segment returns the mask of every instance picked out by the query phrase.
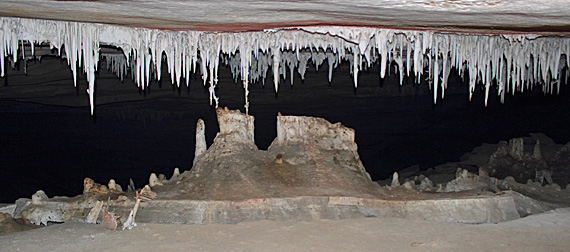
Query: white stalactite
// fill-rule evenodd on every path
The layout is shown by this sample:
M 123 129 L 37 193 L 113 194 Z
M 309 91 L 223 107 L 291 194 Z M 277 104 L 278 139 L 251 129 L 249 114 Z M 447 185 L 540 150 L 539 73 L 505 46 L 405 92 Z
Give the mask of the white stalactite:
M 1 76 L 5 75 L 5 57 L 10 56 L 13 63 L 19 58 L 18 50 L 23 48 L 25 41 L 29 42 L 34 53 L 34 44 L 47 43 L 61 53 L 62 45 L 76 83 L 78 66 L 87 74 L 89 96 L 92 114 L 94 108 L 95 74 L 100 58 L 105 58 L 110 69 L 121 78 L 125 76 L 128 68 L 139 87 L 143 89 L 148 86 L 151 80 L 160 78 L 164 59 L 173 84 L 180 85 L 182 77 L 188 83 L 191 73 L 195 73 L 199 64 L 204 84 L 209 86 L 211 105 L 218 106 L 219 100 L 215 93 L 220 63 L 229 65 L 235 79 L 243 82 L 246 111 L 249 105 L 248 95 L 250 83 L 266 78 L 267 70 L 272 69 L 275 89 L 277 93 L 280 77 L 289 77 L 292 85 L 295 69 L 302 79 L 310 61 L 318 68 L 326 60 L 329 67 L 329 83 L 332 78 L 332 72 L 341 60 L 350 62 L 355 86 L 357 86 L 358 72 L 370 67 L 373 61 L 380 61 L 380 77 L 384 77 L 391 63 L 395 63 L 402 84 L 404 76 L 414 75 L 417 83 L 426 70 L 433 89 L 435 103 L 440 93 L 442 98 L 448 83 L 447 79 L 452 68 L 456 69 L 462 77 L 468 77 L 470 100 L 477 85 L 484 85 L 486 102 L 495 82 L 497 93 L 503 102 L 505 93 L 513 93 L 541 85 L 544 93 L 559 92 L 563 70 L 567 73 L 570 57 L 570 37 L 541 37 L 534 35 L 483 35 L 440 33 L 436 32 L 356 27 L 323 26 L 275 29 L 255 32 L 227 33 L 192 31 L 171 31 L 98 24 L 5 17 L 0 17 L 0 40 Z M 114 46 L 122 50 L 125 56 L 124 60 L 99 54 L 100 45 Z

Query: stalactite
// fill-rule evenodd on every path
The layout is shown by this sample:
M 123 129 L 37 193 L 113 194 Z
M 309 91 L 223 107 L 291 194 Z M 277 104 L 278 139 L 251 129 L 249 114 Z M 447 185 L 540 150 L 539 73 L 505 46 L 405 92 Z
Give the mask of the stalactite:
M 486 103 L 492 86 L 496 82 L 498 94 L 503 102 L 505 93 L 521 91 L 540 84 L 544 93 L 559 92 L 562 76 L 569 78 L 567 73 L 570 57 L 570 37 L 541 37 L 534 35 L 482 35 L 441 33 L 437 32 L 357 27 L 323 26 L 275 29 L 254 32 L 226 33 L 191 31 L 171 31 L 98 24 L 4 17 L 0 17 L 0 37 L 1 75 L 5 74 L 5 57 L 10 56 L 13 63 L 19 58 L 18 49 L 23 48 L 24 41 L 34 44 L 48 43 L 61 53 L 62 45 L 76 83 L 78 67 L 82 67 L 87 76 L 89 97 L 92 113 L 94 108 L 95 73 L 100 59 L 99 50 L 100 45 L 115 46 L 123 51 L 125 60 L 105 56 L 109 68 L 121 78 L 130 70 L 134 80 L 141 89 L 147 87 L 152 79 L 161 79 L 162 60 L 165 60 L 172 82 L 178 86 L 185 77 L 187 86 L 191 72 L 195 73 L 199 64 L 204 84 L 209 87 L 211 105 L 219 106 L 219 99 L 215 94 L 220 63 L 229 65 L 235 80 L 243 82 L 246 110 L 249 105 L 248 95 L 250 83 L 265 79 L 269 68 L 273 71 L 274 86 L 277 93 L 280 78 L 289 78 L 293 85 L 294 69 L 303 79 L 309 62 L 318 67 L 327 60 L 329 83 L 332 79 L 332 72 L 340 61 L 348 61 L 351 66 L 355 88 L 358 84 L 358 73 L 368 67 L 375 61 L 379 61 L 380 77 L 384 77 L 391 62 L 395 62 L 401 83 L 405 76 L 414 75 L 418 84 L 426 70 L 436 103 L 440 92 L 443 99 L 450 70 L 456 68 L 460 75 L 468 78 L 470 100 L 478 83 L 484 85 Z

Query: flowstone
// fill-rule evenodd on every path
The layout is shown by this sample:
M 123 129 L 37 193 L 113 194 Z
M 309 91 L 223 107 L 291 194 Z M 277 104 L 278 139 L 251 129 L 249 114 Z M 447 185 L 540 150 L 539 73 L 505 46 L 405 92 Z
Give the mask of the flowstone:
M 277 137 L 267 150 L 259 150 L 254 141 L 254 117 L 235 110 L 217 109 L 220 131 L 209 148 L 199 139 L 200 151 L 196 152 L 194 164 L 191 170 L 180 173 L 176 168 L 173 177 L 168 179 L 161 175 L 151 174 L 148 184 L 141 190 L 123 192 L 109 189 L 88 178 L 84 180 L 84 194 L 73 198 L 61 197 L 48 198 L 45 194 L 37 195 L 36 200 L 20 199 L 13 214 L 37 224 L 71 221 L 106 223 L 102 218 L 111 214 L 117 223 L 124 223 L 122 230 L 136 227 L 135 218 L 139 223 L 224 224 L 255 220 L 303 220 L 356 218 L 381 216 L 469 223 L 498 222 L 520 218 L 524 213 L 519 210 L 525 197 L 514 192 L 497 195 L 492 192 L 482 193 L 463 192 L 457 193 L 434 193 L 434 185 L 427 177 L 418 178 L 418 182 L 406 181 L 402 186 L 382 187 L 372 181 L 359 158 L 355 141 L 355 131 L 338 123 L 333 124 L 321 118 L 277 115 Z M 461 178 L 481 184 L 483 179 L 473 180 L 468 172 Z M 198 122 L 197 135 L 203 135 L 204 125 Z M 416 187 L 423 187 L 432 193 L 418 192 Z M 118 228 L 113 221 L 111 230 Z

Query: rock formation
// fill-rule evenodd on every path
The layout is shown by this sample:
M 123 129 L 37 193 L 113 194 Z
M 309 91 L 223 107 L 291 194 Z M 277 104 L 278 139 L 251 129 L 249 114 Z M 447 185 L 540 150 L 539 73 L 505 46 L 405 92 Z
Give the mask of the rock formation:
M 107 186 L 96 183 L 93 179 L 89 178 L 85 178 L 84 181 L 84 186 L 83 195 L 87 196 L 96 195 L 105 195 L 111 192 L 108 190 Z
M 568 188 L 570 185 L 570 142 L 561 148 L 554 154 L 552 158 L 548 160 L 549 167 L 553 177 L 552 180 L 557 183 L 562 185 L 566 183 Z
M 500 191 L 489 176 L 486 171 L 482 168 L 479 169 L 479 174 L 477 175 L 472 173 L 465 169 L 458 168 L 456 174 L 456 179 L 451 181 L 446 184 L 445 188 L 443 188 L 443 192 L 456 192 L 473 190 L 484 191 L 488 191 L 496 193 L 500 192 Z
M 203 154 L 196 156 L 195 165 L 183 180 L 185 195 L 181 197 L 217 199 L 234 199 L 293 196 L 298 195 L 355 195 L 372 194 L 376 186 L 366 172 L 359 158 L 354 140 L 354 130 L 344 127 L 340 123 L 332 124 L 321 118 L 277 115 L 277 136 L 267 151 L 257 149 L 254 140 L 254 116 L 242 114 L 239 110 L 231 111 L 226 108 L 217 110 L 220 131 L 213 143 Z
M 531 148 L 527 144 L 527 148 L 525 148 L 524 138 L 513 138 L 508 143 L 505 141 L 501 141 L 498 145 L 497 149 L 491 156 L 488 163 L 485 166 L 490 176 L 494 176 L 501 179 L 507 176 L 513 176 L 518 182 L 522 183 L 535 178 L 536 171 L 546 170 L 550 169 L 541 152 L 540 145 L 540 141 L 536 140 L 535 145 Z
M 151 173 L 150 178 L 149 176 L 149 181 L 148 186 L 149 184 L 151 188 L 152 187 L 163 185 L 161 181 L 157 176 L 155 173 Z
M 203 150 L 196 152 L 195 163 L 191 170 L 180 173 L 177 167 L 168 181 L 164 175 L 151 174 L 149 184 L 137 191 L 131 180 L 128 192 L 121 192 L 112 179 L 108 184 L 110 189 L 85 177 L 83 194 L 73 198 L 61 197 L 48 198 L 41 190 L 30 199 L 21 199 L 8 211 L 15 216 L 23 218 L 37 225 L 50 222 L 83 221 L 94 223 L 104 222 L 105 227 L 114 231 L 123 222 L 123 230 L 130 229 L 136 226 L 135 221 L 159 223 L 235 223 L 248 220 L 270 219 L 275 220 L 302 220 L 350 218 L 381 216 L 461 222 L 468 223 L 500 222 L 543 211 L 549 208 L 515 192 L 496 195 L 499 189 L 507 190 L 522 186 L 513 180 L 499 181 L 483 168 L 479 169 L 478 175 L 455 166 L 455 178 L 442 183 L 434 184 L 435 178 L 420 174 L 417 169 L 403 174 L 416 174 L 405 178 L 394 172 L 391 186 L 382 188 L 371 180 L 360 160 L 355 141 L 355 131 L 338 123 L 333 124 L 321 118 L 277 115 L 277 136 L 267 150 L 259 150 L 254 141 L 254 117 L 235 110 L 217 109 L 220 131 L 209 148 L 205 150 L 205 142 L 198 144 Z M 533 148 L 532 154 L 526 153 L 522 141 L 517 139 L 499 146 L 489 163 L 494 172 L 503 171 L 496 164 L 514 163 L 527 160 L 544 160 L 539 147 Z M 198 122 L 197 135 L 204 135 L 203 122 Z M 112 209 L 117 215 L 106 210 L 102 212 L 103 199 L 107 201 L 106 209 Z M 554 204 L 563 204 L 566 198 L 561 198 Z M 547 189 L 552 192 L 562 190 L 558 187 Z M 557 156 L 560 161 L 564 155 L 561 151 Z M 400 185 L 400 178 L 405 182 Z
M 195 146 L 194 163 L 196 162 L 196 158 L 206 151 L 207 147 L 205 136 L 205 124 L 203 120 L 199 119 L 197 123 L 196 129 L 196 133 L 195 142 L 196 140 Z

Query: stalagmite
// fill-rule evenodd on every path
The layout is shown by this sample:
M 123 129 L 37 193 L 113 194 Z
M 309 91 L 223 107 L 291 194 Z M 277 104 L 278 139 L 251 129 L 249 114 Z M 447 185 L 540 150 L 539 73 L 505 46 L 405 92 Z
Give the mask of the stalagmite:
M 115 192 L 119 193 L 123 192 L 123 191 L 120 185 L 116 184 L 115 180 L 113 179 L 111 179 L 108 183 L 108 188 L 111 192 Z
M 171 178 L 171 180 L 179 178 L 180 174 L 179 168 L 178 167 L 174 169 L 173 174 Z
M 392 187 L 400 186 L 399 177 L 398 173 L 396 172 L 394 172 L 391 184 Z
M 18 51 L 25 41 L 34 44 L 47 43 L 61 54 L 62 47 L 76 81 L 78 67 L 82 67 L 87 76 L 89 97 L 92 113 L 94 109 L 95 75 L 100 58 L 105 58 L 108 67 L 121 78 L 130 70 L 134 80 L 141 89 L 147 87 L 153 78 L 161 80 L 162 54 L 166 55 L 166 64 L 173 84 L 180 85 L 181 78 L 186 78 L 186 83 L 199 64 L 204 84 L 209 85 L 210 103 L 218 107 L 219 100 L 215 93 L 220 63 L 229 65 L 235 79 L 243 84 L 247 113 L 249 106 L 249 84 L 260 79 L 265 80 L 268 69 L 272 69 L 275 89 L 277 93 L 280 76 L 287 79 L 287 67 L 291 84 L 295 68 L 303 79 L 307 64 L 310 60 L 317 68 L 327 60 L 329 68 L 329 82 L 332 77 L 332 69 L 338 66 L 339 61 L 349 61 L 355 87 L 358 83 L 358 72 L 364 70 L 376 61 L 380 61 L 380 74 L 383 79 L 391 63 L 395 63 L 401 80 L 406 76 L 414 75 L 417 83 L 425 73 L 431 79 L 435 103 L 440 93 L 443 99 L 450 70 L 455 68 L 462 77 L 467 73 L 469 86 L 469 98 L 474 94 L 476 84 L 483 84 L 485 92 L 484 99 L 488 101 L 492 85 L 496 85 L 497 94 L 503 102 L 505 93 L 521 92 L 540 84 L 544 93 L 558 93 L 563 70 L 567 68 L 570 55 L 570 37 L 543 37 L 532 34 L 513 34 L 493 35 L 445 33 L 425 30 L 405 30 L 363 27 L 335 26 L 306 26 L 237 33 L 225 32 L 176 31 L 98 24 L 5 17 L 0 17 L 0 57 L 2 61 L 1 76 L 5 75 L 4 58 L 8 56 L 14 62 L 19 58 Z M 125 58 L 120 60 L 118 56 L 100 55 L 100 45 L 114 46 L 123 51 Z
M 147 184 L 151 187 L 159 186 L 163 185 L 161 181 L 159 179 L 155 173 L 151 173 L 150 177 L 149 178 L 149 184 Z
M 524 145 L 523 138 L 514 138 L 509 141 L 510 153 L 511 156 L 518 160 L 521 160 L 524 154 Z
M 207 147 L 205 136 L 205 124 L 203 120 L 202 119 L 198 119 L 196 129 L 196 138 L 194 160 L 193 162 L 195 163 L 197 157 L 206 151 Z
M 542 160 L 543 158 L 541 149 L 540 145 L 540 141 L 537 139 L 534 147 L 533 154 L 533 158 L 536 160 Z
M 129 180 L 129 184 L 127 190 L 127 192 L 132 192 L 136 190 L 136 188 L 132 179 L 131 177 Z

